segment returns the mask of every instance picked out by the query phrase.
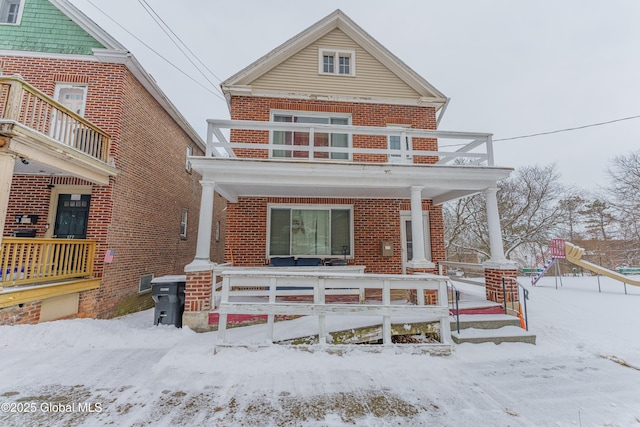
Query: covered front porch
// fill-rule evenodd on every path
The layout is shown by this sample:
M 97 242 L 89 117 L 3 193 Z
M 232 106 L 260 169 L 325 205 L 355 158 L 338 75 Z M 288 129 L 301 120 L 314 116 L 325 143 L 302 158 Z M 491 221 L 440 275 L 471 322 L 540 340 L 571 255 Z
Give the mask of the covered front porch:
M 30 315 L 30 304 L 38 301 L 40 311 L 49 311 L 54 318 L 61 314 L 59 307 L 79 306 L 79 293 L 100 287 L 100 278 L 95 276 L 97 241 L 85 239 L 88 217 L 88 202 L 93 186 L 107 186 L 117 173 L 109 154 L 111 141 L 108 134 L 84 118 L 34 87 L 19 76 L 0 76 L 0 309 L 15 307 L 21 308 L 9 316 L 15 319 Z M 48 320 L 46 314 L 25 321 Z
M 502 274 L 515 275 L 515 267 L 504 258 L 496 196 L 497 181 L 509 175 L 511 169 L 494 165 L 490 134 L 450 132 L 417 129 L 311 124 L 210 120 L 206 156 L 189 158 L 193 168 L 202 174 L 202 192 L 197 251 L 193 262 L 187 266 L 187 290 L 184 323 L 197 329 L 207 325 L 208 314 L 211 309 L 215 266 L 209 259 L 209 244 L 212 234 L 213 196 L 216 191 L 227 200 L 227 260 L 236 266 L 255 267 L 269 265 L 280 252 L 274 251 L 273 212 L 277 209 L 298 209 L 330 209 L 336 205 L 349 212 L 351 238 L 341 255 L 327 244 L 327 258 L 342 255 L 348 265 L 364 265 L 366 274 L 391 274 L 437 273 L 439 261 L 445 261 L 440 203 L 481 192 L 486 195 L 492 257 L 486 264 L 487 298 L 497 298 L 491 285 L 500 286 Z M 376 148 L 358 146 L 362 138 L 374 138 L 382 143 Z M 237 225 L 239 238 L 235 240 L 230 212 L 243 220 Z M 454 151 L 438 151 L 437 145 L 460 147 Z M 231 142 L 227 142 L 226 129 L 230 129 Z M 334 146 L 328 141 L 342 141 Z M 348 137 L 330 138 L 337 134 Z

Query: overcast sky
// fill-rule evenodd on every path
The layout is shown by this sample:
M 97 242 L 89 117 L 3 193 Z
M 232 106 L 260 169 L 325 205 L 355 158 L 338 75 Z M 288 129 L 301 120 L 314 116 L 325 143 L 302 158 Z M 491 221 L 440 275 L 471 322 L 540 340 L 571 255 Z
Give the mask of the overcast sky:
M 339 8 L 373 37 L 452 100 L 440 125 L 441 130 L 489 132 L 494 134 L 494 140 L 587 125 L 640 115 L 640 0 L 593 0 L 466 0 L 450 1 L 412 0 L 311 1 L 293 0 L 146 0 L 146 2 L 219 79 L 224 80 L 298 33 Z M 71 0 L 74 4 L 130 50 L 204 139 L 207 118 L 230 118 L 226 104 L 207 81 L 173 44 L 142 6 L 141 0 Z M 606 183 L 605 171 L 613 157 L 640 149 L 640 118 L 575 131 L 495 143 L 496 163 L 502 166 L 545 165 L 556 161 L 565 183 L 591 190 Z M 200 86 L 155 54 L 93 6 L 97 6 L 121 25 L 205 87 Z M 207 73 L 207 78 L 217 86 L 221 82 Z

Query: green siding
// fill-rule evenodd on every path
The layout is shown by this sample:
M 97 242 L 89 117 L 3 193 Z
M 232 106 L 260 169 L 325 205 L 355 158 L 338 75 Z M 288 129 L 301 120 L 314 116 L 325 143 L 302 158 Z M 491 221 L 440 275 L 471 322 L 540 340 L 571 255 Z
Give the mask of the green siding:
M 0 25 L 0 49 L 24 51 L 69 54 L 92 54 L 92 48 L 104 48 L 101 44 L 47 0 L 26 0 L 20 25 Z

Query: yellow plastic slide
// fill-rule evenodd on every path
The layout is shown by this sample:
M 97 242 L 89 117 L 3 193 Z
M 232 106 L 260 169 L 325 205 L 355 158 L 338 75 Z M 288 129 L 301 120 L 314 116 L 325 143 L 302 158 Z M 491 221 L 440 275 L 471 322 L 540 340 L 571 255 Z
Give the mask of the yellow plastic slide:
M 634 280 L 624 275 L 581 259 L 584 252 L 583 248 L 574 245 L 568 242 L 565 242 L 566 259 L 573 264 L 580 266 L 601 275 L 606 276 L 630 285 L 636 286 L 640 286 L 640 280 Z

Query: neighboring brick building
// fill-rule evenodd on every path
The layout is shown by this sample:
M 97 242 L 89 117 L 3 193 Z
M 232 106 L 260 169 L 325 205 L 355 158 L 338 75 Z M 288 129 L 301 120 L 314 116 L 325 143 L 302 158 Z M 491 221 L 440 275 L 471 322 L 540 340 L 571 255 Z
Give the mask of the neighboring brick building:
M 0 189 L 0 233 L 4 253 L 0 258 L 0 324 L 30 323 L 69 316 L 110 317 L 149 307 L 153 304 L 147 281 L 153 276 L 181 274 L 195 252 L 201 193 L 200 174 L 191 170 L 186 156 L 204 154 L 204 143 L 130 53 L 66 0 L 22 0 L 12 3 L 19 8 L 16 13 L 0 13 Z M 223 261 L 223 238 L 209 242 L 213 260 Z M 65 242 L 85 240 L 89 241 L 87 255 L 80 255 L 80 246 L 61 246 Z M 223 237 L 222 203 L 218 203 L 212 226 L 219 227 Z M 46 252 L 49 247 L 70 252 L 53 260 Z M 13 239 L 14 235 L 34 235 L 27 244 Z M 53 270 L 52 264 L 73 263 L 74 268 Z M 93 260 L 91 266 L 76 265 L 79 258 Z M 17 256 L 24 247 L 31 255 Z
M 511 169 L 494 166 L 490 135 L 437 131 L 437 125 L 448 99 L 342 13 L 339 9 L 223 82 L 222 88 L 228 100 L 232 121 L 210 120 L 209 135 L 229 156 L 194 158 L 192 166 L 203 174 L 203 201 L 200 224 L 209 224 L 214 189 L 227 199 L 225 246 L 225 259 L 237 266 L 263 266 L 271 263 L 310 264 L 338 259 L 351 265 L 366 266 L 366 273 L 436 273 L 445 256 L 441 203 L 480 192 L 486 193 L 493 260 L 485 268 L 499 272 L 488 274 L 487 295 L 495 296 L 493 278 L 516 269 L 504 258 L 495 192 L 496 182 L 509 174 Z M 199 246 L 195 259 L 186 269 L 194 278 L 188 279 L 186 323 L 201 327 L 211 306 L 211 291 L 202 287 L 204 272 L 212 270 L 205 245 Z M 456 138 L 456 153 L 438 151 L 440 139 Z M 205 243 L 210 231 L 201 227 L 198 233 Z M 231 128 L 229 142 L 219 129 Z M 454 164 L 458 157 L 471 159 L 465 163 Z M 470 143 L 458 150 L 460 139 Z

